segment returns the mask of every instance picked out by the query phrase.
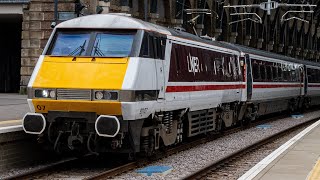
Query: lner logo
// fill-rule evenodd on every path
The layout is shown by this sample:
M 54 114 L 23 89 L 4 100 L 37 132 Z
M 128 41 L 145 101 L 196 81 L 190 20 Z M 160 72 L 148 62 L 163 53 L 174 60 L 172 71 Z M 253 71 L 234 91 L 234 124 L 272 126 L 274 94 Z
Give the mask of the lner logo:
M 191 56 L 190 52 L 188 56 L 187 55 L 188 70 L 189 72 L 193 72 L 194 74 L 197 73 L 201 72 L 200 67 L 200 63 L 199 58 L 195 56 Z

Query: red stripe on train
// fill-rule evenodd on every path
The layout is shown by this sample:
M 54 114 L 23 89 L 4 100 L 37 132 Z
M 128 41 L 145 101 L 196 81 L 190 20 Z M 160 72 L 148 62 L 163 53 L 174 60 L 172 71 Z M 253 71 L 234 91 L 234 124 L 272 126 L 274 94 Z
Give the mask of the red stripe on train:
M 245 85 L 199 85 L 197 86 L 167 86 L 166 91 L 167 92 L 182 92 L 195 91 L 199 91 L 216 90 L 221 90 L 236 89 L 240 89 L 240 88 L 244 89 L 245 87 Z
M 254 83 L 253 88 L 289 88 L 298 87 L 302 87 L 302 84 L 257 84 L 259 85 L 255 84 Z
M 207 85 L 189 86 L 167 86 L 166 91 L 167 92 L 182 92 L 199 91 L 218 90 L 240 89 L 245 89 L 245 85 L 241 84 L 243 85 Z M 302 85 L 300 84 L 262 84 L 258 85 L 253 85 L 253 88 L 287 88 L 298 87 L 302 87 Z

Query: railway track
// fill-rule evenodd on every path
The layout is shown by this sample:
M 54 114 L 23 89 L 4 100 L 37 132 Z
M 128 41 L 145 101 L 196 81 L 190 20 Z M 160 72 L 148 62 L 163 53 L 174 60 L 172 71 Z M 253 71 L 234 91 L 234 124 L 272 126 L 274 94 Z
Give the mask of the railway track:
M 85 179 L 89 180 L 104 179 L 113 177 L 121 174 L 147 165 L 151 163 L 156 160 L 170 156 L 192 148 L 201 144 L 209 142 L 215 139 L 241 131 L 244 128 L 239 126 L 235 128 L 227 130 L 220 134 L 216 134 L 196 139 L 186 143 L 167 149 L 163 152 L 158 153 L 153 157 L 149 159 L 145 158 L 139 159 L 132 162 L 122 163 L 116 167 L 108 168 L 100 173 L 95 173 L 94 175 L 88 176 Z M 35 179 L 42 176 L 46 174 L 54 174 L 57 169 L 61 169 L 61 167 L 66 167 L 71 164 L 81 163 L 81 159 L 75 158 L 71 158 L 69 159 L 55 163 L 51 165 L 47 166 L 17 175 L 7 178 L 10 179 Z M 247 128 L 253 127 L 262 124 L 270 122 L 286 117 L 284 114 L 280 116 L 272 117 L 273 118 L 264 119 L 251 123 Z
M 272 143 L 278 139 L 288 134 L 301 128 L 303 128 L 313 123 L 319 119 L 320 118 L 316 118 L 287 129 L 275 134 L 270 137 L 268 137 L 237 151 L 229 155 L 218 160 L 213 162 L 207 166 L 192 174 L 184 178 L 185 180 L 204 179 L 214 179 L 214 175 L 218 173 L 223 167 L 230 167 L 234 165 L 238 161 L 239 161 L 249 154 L 253 152 L 258 151 L 258 149 L 262 148 L 266 145 Z
M 145 166 L 151 163 L 155 160 L 158 160 L 165 157 L 187 150 L 204 143 L 211 141 L 220 137 L 232 134 L 240 131 L 243 130 L 243 127 L 237 127 L 232 129 L 224 131 L 223 133 L 214 135 L 215 136 L 204 137 L 190 142 L 185 144 L 179 145 L 175 147 L 168 149 L 164 152 L 162 154 L 158 154 L 156 158 L 151 160 L 148 160 L 144 159 L 129 163 L 119 167 L 112 169 L 109 170 L 96 175 L 86 178 L 86 180 L 95 180 L 112 178 L 113 177 L 132 170 L 140 168 L 141 166 Z M 277 120 L 280 118 L 287 117 L 283 115 L 275 117 L 266 119 L 264 119 L 251 123 L 247 128 L 253 127 L 258 125 Z

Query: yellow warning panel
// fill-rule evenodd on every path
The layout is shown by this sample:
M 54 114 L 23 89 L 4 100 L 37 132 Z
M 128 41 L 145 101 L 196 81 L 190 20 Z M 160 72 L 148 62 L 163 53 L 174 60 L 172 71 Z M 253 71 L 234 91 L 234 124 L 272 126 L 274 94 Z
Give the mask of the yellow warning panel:
M 33 88 L 53 88 L 76 89 L 96 89 L 119 90 L 122 88 L 122 84 L 125 76 L 128 64 L 128 58 L 97 58 L 79 57 L 75 58 L 69 57 L 51 57 L 47 56 L 42 63 L 38 73 L 33 84 Z
M 316 164 L 313 168 L 311 172 L 310 171 L 309 175 L 307 179 L 310 180 L 320 180 L 320 160 L 319 158 Z

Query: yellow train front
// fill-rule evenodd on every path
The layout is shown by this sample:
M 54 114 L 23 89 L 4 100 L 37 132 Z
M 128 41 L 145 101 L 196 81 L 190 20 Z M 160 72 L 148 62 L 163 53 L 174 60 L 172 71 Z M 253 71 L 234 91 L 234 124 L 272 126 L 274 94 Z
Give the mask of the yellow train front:
M 28 103 L 31 110 L 23 119 L 23 128 L 26 133 L 39 135 L 40 138 L 56 151 L 73 150 L 87 150 L 93 152 L 140 152 L 140 135 L 143 124 L 143 119 L 150 117 L 155 111 L 155 105 L 161 88 L 157 80 L 156 62 L 151 60 L 147 53 L 144 58 L 143 50 L 149 52 L 148 47 L 142 47 L 146 32 L 161 31 L 161 27 L 151 26 L 146 25 L 141 21 L 121 15 L 108 15 L 95 15 L 78 18 L 61 23 L 54 30 L 43 52 L 38 61 L 30 80 L 28 87 Z M 166 47 L 164 42 L 159 37 L 159 49 Z

